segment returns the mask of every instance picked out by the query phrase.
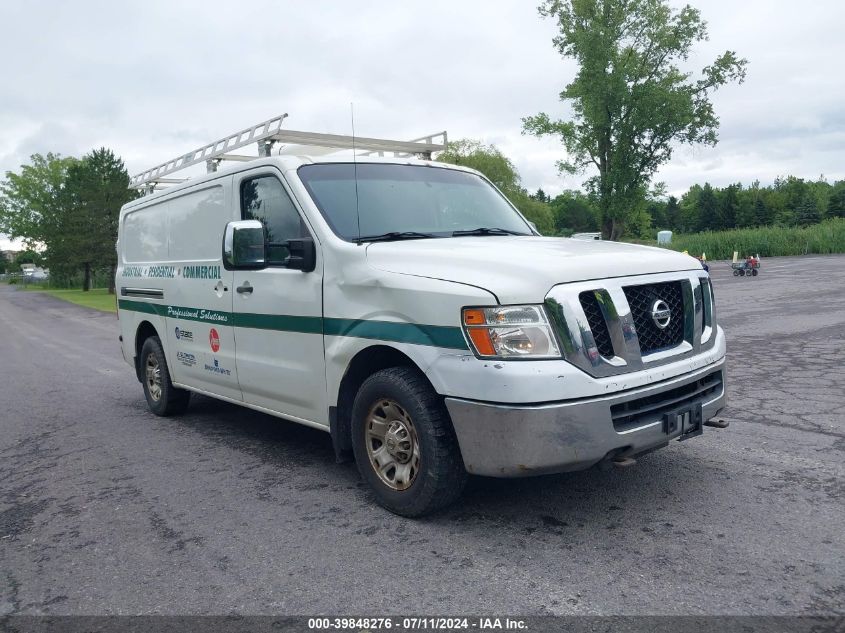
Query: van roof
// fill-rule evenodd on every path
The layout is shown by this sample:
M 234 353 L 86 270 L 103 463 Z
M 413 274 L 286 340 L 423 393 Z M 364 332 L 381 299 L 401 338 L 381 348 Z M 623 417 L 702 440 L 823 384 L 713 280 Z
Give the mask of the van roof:
M 430 160 L 425 160 L 409 157 L 353 156 L 334 154 L 318 156 L 294 155 L 285 155 L 254 159 L 247 162 L 229 164 L 215 172 L 204 174 L 142 196 L 124 205 L 121 210 L 138 207 L 185 190 L 222 178 L 235 173 L 267 165 L 277 167 L 283 172 L 289 172 L 307 164 L 332 163 L 366 164 L 370 163 L 416 165 L 452 169 L 482 175 L 475 170 L 464 166 Z

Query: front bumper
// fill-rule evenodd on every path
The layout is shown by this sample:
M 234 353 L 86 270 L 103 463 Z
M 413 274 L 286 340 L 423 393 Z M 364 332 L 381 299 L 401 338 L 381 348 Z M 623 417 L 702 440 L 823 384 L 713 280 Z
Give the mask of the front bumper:
M 602 397 L 535 405 L 496 404 L 446 397 L 446 404 L 451 416 L 467 471 L 474 474 L 498 477 L 518 477 L 585 469 L 605 459 L 632 456 L 667 445 L 670 440 L 689 437 L 682 424 L 674 428 L 667 420 L 667 414 L 681 410 L 701 410 L 701 422 L 714 418 L 726 405 L 724 357 L 717 362 L 690 373 L 649 386 Z

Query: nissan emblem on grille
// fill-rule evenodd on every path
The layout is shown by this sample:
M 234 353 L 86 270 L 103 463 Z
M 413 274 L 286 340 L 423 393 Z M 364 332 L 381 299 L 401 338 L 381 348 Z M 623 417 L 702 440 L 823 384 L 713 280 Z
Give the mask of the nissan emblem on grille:
M 651 311 L 651 317 L 655 325 L 662 330 L 668 326 L 671 320 L 671 311 L 668 305 L 662 299 L 658 299 L 653 305 Z

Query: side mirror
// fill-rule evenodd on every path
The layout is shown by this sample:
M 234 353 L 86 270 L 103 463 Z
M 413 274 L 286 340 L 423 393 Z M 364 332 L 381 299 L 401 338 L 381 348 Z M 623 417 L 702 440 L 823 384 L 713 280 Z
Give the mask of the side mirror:
M 289 255 L 285 262 L 287 268 L 300 270 L 304 272 L 310 272 L 314 270 L 316 266 L 316 250 L 313 238 L 308 237 L 304 238 L 292 239 L 287 242 L 287 246 L 289 251 Z
M 223 258 L 225 267 L 229 269 L 235 268 L 242 269 L 259 269 L 266 267 L 265 239 L 263 225 L 258 220 L 243 220 L 228 223 L 225 230 L 223 244 Z
M 532 221 L 528 221 L 528 223 L 533 230 L 533 231 L 539 235 L 540 233 L 538 229 L 536 224 Z

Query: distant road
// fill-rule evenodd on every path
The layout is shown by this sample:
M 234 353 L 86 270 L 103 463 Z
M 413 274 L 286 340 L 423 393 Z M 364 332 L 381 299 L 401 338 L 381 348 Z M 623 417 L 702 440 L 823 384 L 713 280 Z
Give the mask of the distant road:
M 604 614 L 608 613 L 725 614 L 845 613 L 845 256 L 764 259 L 759 278 L 734 278 L 727 262 L 712 263 L 718 318 L 729 335 L 729 430 L 706 429 L 704 436 L 643 457 L 635 467 L 620 471 L 580 473 L 514 481 L 475 479 L 461 504 L 431 519 L 411 521 L 376 508 L 352 465 L 336 465 L 328 435 L 210 399 L 195 398 L 187 416 L 166 420 L 148 414 L 140 385 L 119 354 L 116 317 L 67 304 L 45 295 L 0 288 L 0 614 L 264 613 L 287 614 Z

